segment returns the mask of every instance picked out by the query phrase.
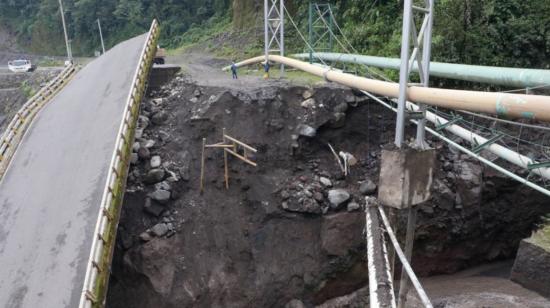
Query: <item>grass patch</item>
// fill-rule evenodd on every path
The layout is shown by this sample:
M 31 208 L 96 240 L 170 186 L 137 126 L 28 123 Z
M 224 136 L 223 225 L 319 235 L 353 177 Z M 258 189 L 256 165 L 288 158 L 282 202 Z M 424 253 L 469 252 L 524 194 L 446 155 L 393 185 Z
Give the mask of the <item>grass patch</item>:
M 547 216 L 543 218 L 543 223 L 540 228 L 540 229 L 535 232 L 531 237 L 531 241 L 536 244 L 548 251 L 550 251 L 550 216 Z
M 64 66 L 64 62 L 63 60 L 59 60 L 48 58 L 40 60 L 39 60 L 37 64 L 40 67 L 57 67 Z
M 285 79 L 296 85 L 311 86 L 324 81 L 324 79 L 320 77 L 298 70 L 286 68 L 283 79 Z M 254 67 L 250 66 L 244 73 L 248 75 L 257 76 L 263 79 L 264 73 L 263 67 L 258 66 Z M 271 79 L 276 79 L 280 78 L 281 74 L 280 69 L 280 65 L 273 65 L 270 70 L 270 75 L 269 73 Z
M 36 92 L 27 82 L 27 80 L 26 80 L 21 84 L 20 89 L 27 99 L 31 98 Z

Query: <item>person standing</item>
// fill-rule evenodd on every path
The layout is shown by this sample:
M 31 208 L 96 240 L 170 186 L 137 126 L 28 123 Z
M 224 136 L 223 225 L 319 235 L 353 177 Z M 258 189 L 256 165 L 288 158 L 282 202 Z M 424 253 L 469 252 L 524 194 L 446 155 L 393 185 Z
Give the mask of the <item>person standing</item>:
M 238 79 L 237 72 L 237 66 L 235 62 L 233 61 L 232 60 L 231 68 L 232 74 L 232 78 L 234 79 Z
M 264 70 L 265 74 L 264 75 L 264 79 L 268 80 L 267 79 L 269 78 L 269 74 L 270 66 L 268 61 L 266 61 L 264 65 Z

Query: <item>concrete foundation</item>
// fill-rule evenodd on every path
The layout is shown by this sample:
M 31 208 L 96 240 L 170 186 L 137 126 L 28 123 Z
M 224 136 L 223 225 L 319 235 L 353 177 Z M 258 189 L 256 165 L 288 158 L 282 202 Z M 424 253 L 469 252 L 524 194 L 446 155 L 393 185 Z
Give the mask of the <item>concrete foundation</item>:
M 511 274 L 511 280 L 520 284 L 527 288 L 537 292 L 546 297 L 550 297 L 550 249 L 543 247 L 531 239 L 526 239 L 521 241 Z
M 420 151 L 410 148 L 405 149 L 383 149 L 382 152 L 378 198 L 383 205 L 393 207 L 399 209 L 403 209 L 427 201 L 431 196 L 431 190 L 433 179 L 433 172 L 435 168 L 435 155 L 436 153 L 434 149 Z

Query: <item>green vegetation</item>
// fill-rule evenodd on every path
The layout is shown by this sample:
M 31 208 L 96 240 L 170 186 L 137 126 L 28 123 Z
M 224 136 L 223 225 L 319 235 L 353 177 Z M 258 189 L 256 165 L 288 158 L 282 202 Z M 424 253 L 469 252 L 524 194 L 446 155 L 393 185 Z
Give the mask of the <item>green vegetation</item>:
M 26 80 L 21 84 L 20 89 L 27 99 L 31 98 L 36 92 L 31 85 L 28 84 L 27 80 Z
M 538 227 L 540 227 L 532 236 L 530 240 L 532 241 L 543 248 L 549 251 L 550 251 L 550 215 L 543 218 L 543 223 Z
M 119 0 L 63 0 L 75 55 L 90 55 L 100 47 L 96 19 L 101 19 L 107 47 L 147 30 L 153 17 L 160 20 L 162 27 L 161 45 L 180 51 L 193 46 L 200 46 L 221 56 L 228 57 L 255 55 L 261 53 L 263 0 L 185 0 L 177 1 Z M 547 1 L 535 0 L 438 0 L 436 4 L 435 28 L 433 36 L 433 59 L 438 61 L 516 67 L 550 68 L 550 6 Z M 388 0 L 331 0 L 335 16 L 350 42 L 361 54 L 398 57 L 400 48 L 402 1 Z M 16 33 L 22 46 L 34 52 L 62 55 L 64 51 L 63 37 L 58 7 L 58 0 L 42 0 L 30 1 L 0 0 L 0 22 Z M 307 35 L 308 1 L 287 0 L 286 5 L 302 32 Z M 304 44 L 289 22 L 287 22 L 287 53 L 306 51 Z

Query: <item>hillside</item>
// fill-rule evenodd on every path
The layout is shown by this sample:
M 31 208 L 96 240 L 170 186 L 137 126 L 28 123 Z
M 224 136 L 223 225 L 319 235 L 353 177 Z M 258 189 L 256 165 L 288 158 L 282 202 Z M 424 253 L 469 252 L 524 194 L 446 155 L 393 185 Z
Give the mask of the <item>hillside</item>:
M 229 34 L 243 34 L 258 41 L 239 47 L 240 51 L 250 49 L 262 42 L 262 30 L 263 0 L 187 0 L 162 4 L 143 0 L 134 1 L 126 0 L 107 1 L 103 0 L 65 0 L 66 16 L 75 55 L 90 55 L 100 47 L 96 19 L 101 19 L 107 47 L 147 29 L 153 17 L 161 20 L 163 32 L 161 44 L 173 48 L 179 47 Z M 548 68 L 550 55 L 550 7 L 546 1 L 532 0 L 527 1 L 517 0 L 446 0 L 437 2 L 433 40 L 433 58 L 437 61 L 518 67 Z M 400 43 L 402 1 L 356 0 L 332 0 L 331 4 L 337 20 L 352 45 L 361 53 L 373 55 L 398 56 Z M 20 44 L 30 51 L 45 54 L 64 54 L 64 46 L 57 0 L 43 0 L 31 2 L 20 2 L 0 0 L 0 22 L 16 34 Z M 292 16 L 303 33 L 307 33 L 308 1 L 295 2 L 287 0 L 286 4 Z M 305 50 L 304 44 L 291 25 L 287 22 L 287 47 L 289 52 L 301 52 Z

